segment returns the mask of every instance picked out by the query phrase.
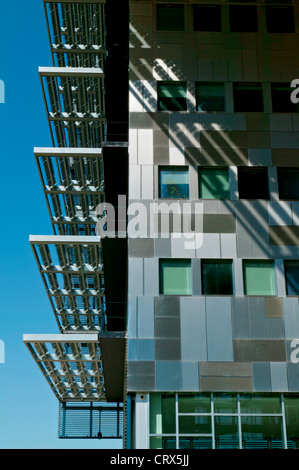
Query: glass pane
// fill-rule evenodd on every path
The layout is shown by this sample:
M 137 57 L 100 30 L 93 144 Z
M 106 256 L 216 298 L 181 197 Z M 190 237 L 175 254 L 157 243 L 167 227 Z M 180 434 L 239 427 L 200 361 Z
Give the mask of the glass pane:
M 298 434 L 299 426 L 299 395 L 284 395 L 285 412 L 286 420 L 287 440 L 288 448 L 299 448 L 299 432 Z
M 286 285 L 287 295 L 299 295 L 299 262 L 297 261 L 287 261 L 289 262 L 285 262 L 285 269 Z
M 151 437 L 150 440 L 150 449 L 162 449 L 163 447 L 162 437 Z
M 267 32 L 276 33 L 291 33 L 295 32 L 294 14 L 293 7 L 289 6 L 266 6 L 266 16 Z
M 243 261 L 244 287 L 245 295 L 276 295 L 276 289 L 274 271 L 274 265 L 272 261 L 248 261 Z
M 196 84 L 196 109 L 199 111 L 219 111 L 217 112 L 225 111 L 224 86 L 223 84 L 214 83 L 210 84 Z
M 257 7 L 252 5 L 235 5 L 229 7 L 230 25 L 230 32 L 258 32 L 258 26 Z
M 281 413 L 281 403 L 279 395 L 271 394 L 256 395 L 246 394 L 241 394 L 240 399 L 241 413 L 251 413 L 255 414 L 260 413 L 260 414 L 275 413 Z
M 207 261 L 202 261 L 202 273 L 203 295 L 233 295 L 232 269 L 232 262 L 230 261 L 216 260 L 218 261 L 211 260 Z
M 241 419 L 243 448 L 248 449 L 269 448 L 267 449 L 276 448 L 283 448 L 282 423 L 282 418 L 277 416 L 273 417 L 263 416 L 242 416 Z
M 162 432 L 162 398 L 160 393 L 151 393 L 150 396 L 150 433 L 155 434 L 161 434 Z
M 278 183 L 279 191 L 279 199 L 293 200 L 291 199 L 298 200 L 299 198 L 299 173 L 298 169 L 294 168 L 277 168 Z
M 166 295 L 192 295 L 192 283 L 191 260 L 166 260 L 160 262 L 160 293 Z
M 238 417 L 228 416 L 215 416 L 215 444 L 216 448 L 221 449 L 228 448 L 226 449 L 239 448 Z
M 261 84 L 244 84 L 234 83 L 234 112 L 263 112 L 263 96 Z
M 179 449 L 212 449 L 212 438 L 206 437 L 199 438 L 197 437 L 181 437 L 179 440 Z
M 167 83 L 163 82 L 165 83 L 158 83 L 158 96 L 160 97 L 173 98 L 173 97 L 186 98 L 186 83 L 184 82 L 175 82 Z
M 165 4 L 161 5 L 157 5 L 157 31 L 183 31 L 185 28 L 184 5 L 176 5 Z
M 210 394 L 179 394 L 178 401 L 179 413 L 207 413 L 211 411 L 210 398 Z
M 236 413 L 237 411 L 237 404 L 236 395 L 217 393 L 218 394 L 214 394 L 214 412 L 217 413 Z
M 199 186 L 200 198 L 205 199 L 229 199 L 229 174 L 227 168 L 215 168 L 207 169 L 201 168 L 199 171 Z
M 186 434 L 188 433 L 193 434 L 207 434 L 211 433 L 211 416 L 202 416 L 179 416 L 179 433 Z
M 181 168 L 169 168 L 167 169 L 160 169 L 160 198 L 182 198 L 184 199 L 189 198 L 189 181 L 188 170 Z
M 268 173 L 267 168 L 253 168 L 253 169 L 238 167 L 238 179 L 239 199 L 269 199 L 268 177 Z
M 175 413 L 175 395 L 173 394 L 163 394 L 162 397 L 162 432 L 165 434 L 172 434 L 176 432 L 176 424 Z
M 221 6 L 217 5 L 193 5 L 193 26 L 195 31 L 204 31 L 219 32 L 222 30 L 221 17 Z

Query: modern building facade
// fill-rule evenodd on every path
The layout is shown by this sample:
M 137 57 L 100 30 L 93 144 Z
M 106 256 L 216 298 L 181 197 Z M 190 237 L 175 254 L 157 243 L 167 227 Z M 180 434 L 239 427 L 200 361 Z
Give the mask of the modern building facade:
M 61 437 L 84 437 L 82 429 L 73 430 L 71 417 L 84 412 L 88 437 L 123 437 L 124 447 L 141 449 L 298 448 L 299 432 L 299 204 L 299 108 L 294 97 L 293 79 L 299 78 L 299 3 L 295 1 L 176 1 L 144 0 L 79 2 L 45 2 L 55 67 L 40 70 L 53 140 L 53 149 L 35 149 L 55 235 L 30 237 L 61 334 L 28 336 L 24 339 L 60 401 Z M 115 417 L 116 433 L 99 424 L 99 415 Z M 112 206 L 119 217 L 115 227 Z

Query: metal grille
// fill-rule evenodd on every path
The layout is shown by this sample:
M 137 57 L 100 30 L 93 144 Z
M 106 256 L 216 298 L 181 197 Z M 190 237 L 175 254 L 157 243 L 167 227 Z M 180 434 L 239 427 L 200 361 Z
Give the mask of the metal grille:
M 59 438 L 63 439 L 72 438 L 100 438 L 104 439 L 109 438 L 122 438 L 123 424 L 123 409 L 122 404 L 117 403 L 113 404 L 108 404 L 92 402 L 88 403 L 60 403 L 59 414 Z

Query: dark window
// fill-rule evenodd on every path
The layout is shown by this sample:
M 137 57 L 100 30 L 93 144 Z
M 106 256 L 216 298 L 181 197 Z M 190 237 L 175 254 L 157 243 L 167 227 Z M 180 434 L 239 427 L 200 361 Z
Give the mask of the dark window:
M 180 82 L 175 81 L 173 82 L 158 82 L 157 86 L 158 102 L 158 111 L 183 111 L 187 110 L 186 87 L 186 82 Z
M 222 30 L 221 19 L 221 5 L 193 5 L 193 27 L 195 31 L 204 31 L 219 32 Z
M 239 199 L 269 199 L 268 174 L 267 168 L 245 167 L 238 167 L 238 179 Z
M 184 5 L 176 5 L 170 4 L 164 3 L 166 4 L 157 5 L 157 31 L 184 31 L 185 27 L 185 12 Z
M 229 7 L 230 29 L 231 32 L 258 32 L 258 24 L 257 7 L 253 5 L 232 5 Z
M 284 6 L 278 5 L 272 6 L 269 5 L 265 7 L 266 14 L 266 18 L 267 32 L 272 33 L 295 33 L 294 11 L 292 6 Z
M 299 200 L 299 168 L 277 168 L 278 187 L 279 191 L 279 198 L 285 200 Z
M 234 112 L 263 112 L 263 96 L 262 87 L 261 83 L 242 83 L 233 83 L 234 108 Z
M 290 85 L 290 83 L 272 83 L 271 86 L 272 108 L 272 111 L 282 113 L 284 112 L 295 113 L 299 112 L 299 103 L 293 103 L 291 100 L 291 93 L 295 90 Z
M 233 295 L 232 267 L 232 261 L 228 260 L 202 260 L 202 287 L 203 295 Z
M 189 179 L 188 170 L 184 167 L 173 167 L 170 166 L 166 167 L 160 167 L 159 172 L 159 198 L 172 198 L 176 199 L 180 198 L 184 199 L 189 198 Z
M 224 83 L 216 83 L 197 82 L 196 85 L 196 107 L 197 111 L 203 111 L 207 112 L 211 111 L 220 112 L 225 111 L 225 100 Z
M 299 295 L 299 261 L 287 261 L 284 263 L 285 269 L 285 273 L 286 287 L 287 295 Z

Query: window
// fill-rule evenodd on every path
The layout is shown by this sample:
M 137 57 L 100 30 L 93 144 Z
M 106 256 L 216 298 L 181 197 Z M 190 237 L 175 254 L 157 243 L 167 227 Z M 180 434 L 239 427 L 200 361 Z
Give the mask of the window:
M 291 100 L 291 93 L 295 90 L 290 85 L 290 83 L 271 83 L 272 112 L 287 113 L 295 113 L 299 112 L 299 103 L 293 103 Z
M 201 31 L 220 32 L 222 31 L 221 18 L 221 5 L 193 5 L 193 25 L 194 31 Z
M 196 84 L 196 107 L 197 111 L 204 111 L 208 112 L 212 111 L 219 112 L 225 112 L 225 100 L 224 83 L 208 83 L 202 82 Z
M 192 295 L 192 279 L 191 260 L 179 259 L 165 259 L 160 261 L 160 294 L 169 295 Z
M 276 295 L 276 290 L 274 270 L 274 264 L 272 260 L 244 260 L 243 263 L 244 289 L 245 295 L 261 295 L 265 296 L 270 295 Z
M 269 199 L 268 172 L 266 167 L 261 168 L 255 167 L 238 167 L 238 179 L 239 199 Z
M 184 31 L 185 27 L 185 16 L 184 5 L 179 5 L 181 4 L 176 5 L 164 3 L 164 4 L 157 5 L 157 31 Z
M 233 86 L 234 112 L 263 112 L 263 96 L 262 87 L 261 83 L 244 82 L 242 83 L 234 83 Z
M 286 289 L 287 295 L 299 295 L 299 261 L 286 261 L 284 264 L 285 271 Z
M 199 197 L 202 199 L 229 199 L 229 172 L 227 167 L 225 168 L 214 167 L 212 168 L 199 168 Z
M 158 111 L 183 111 L 187 110 L 186 87 L 186 82 L 179 82 L 158 82 L 157 86 L 158 100 Z
M 258 32 L 258 24 L 257 7 L 253 5 L 232 5 L 229 7 L 230 29 L 231 32 Z
M 294 11 L 292 6 L 285 6 L 281 5 L 277 6 L 269 5 L 265 7 L 266 17 L 267 32 L 272 33 L 295 33 Z
M 189 181 L 188 169 L 185 167 L 160 167 L 159 172 L 159 197 L 162 198 L 181 199 L 185 199 L 189 198 Z
M 233 295 L 232 267 L 232 260 L 202 260 L 202 289 L 203 295 Z
M 279 198 L 285 200 L 299 200 L 299 168 L 281 168 L 277 168 L 278 187 L 279 191 Z

